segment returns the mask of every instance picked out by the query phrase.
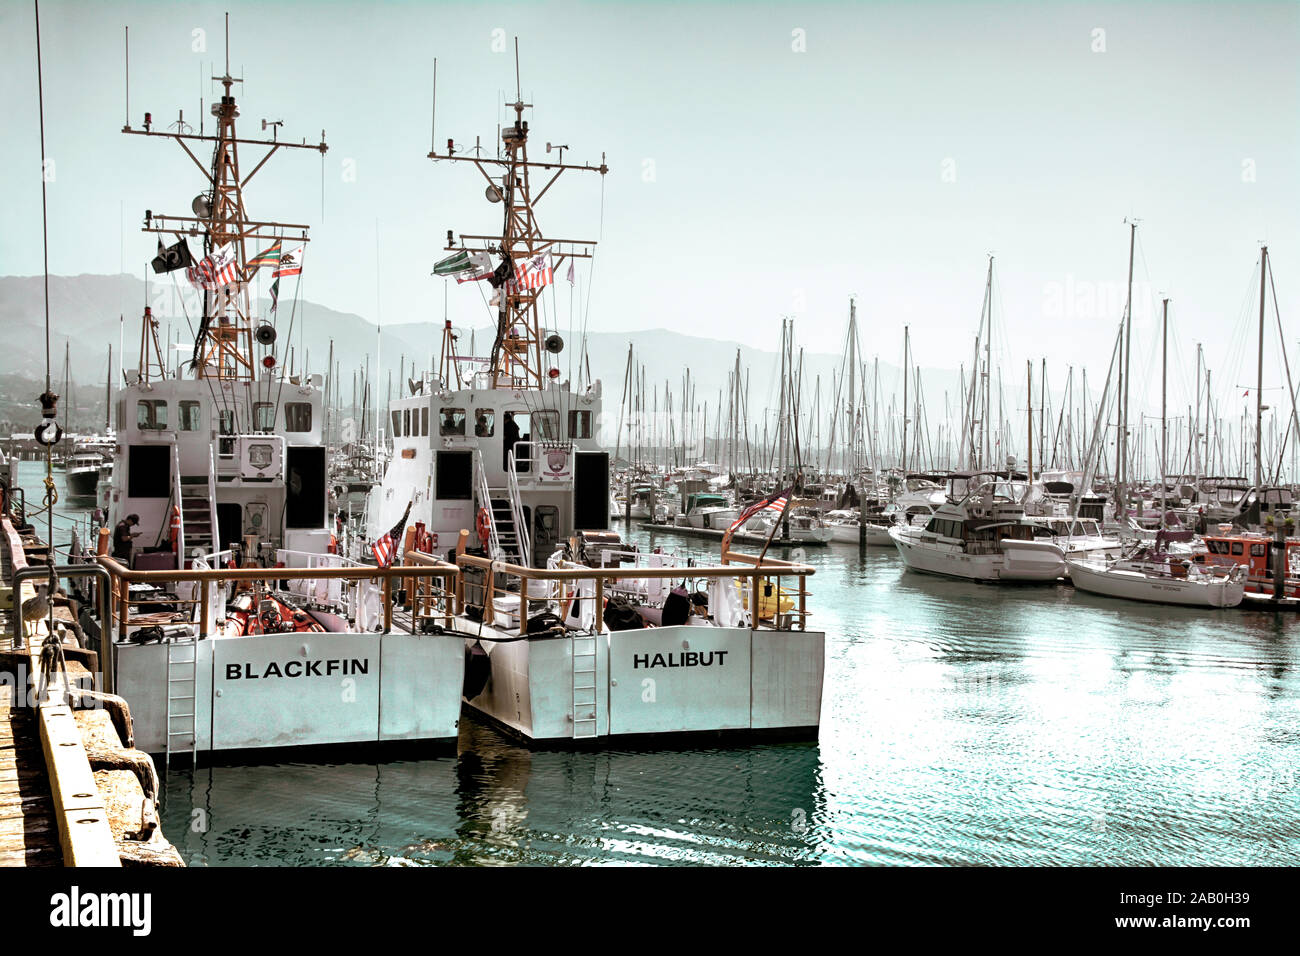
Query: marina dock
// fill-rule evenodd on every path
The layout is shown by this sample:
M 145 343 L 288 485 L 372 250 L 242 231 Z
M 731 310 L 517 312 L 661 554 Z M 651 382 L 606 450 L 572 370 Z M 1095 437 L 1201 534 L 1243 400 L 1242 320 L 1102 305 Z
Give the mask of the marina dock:
M 29 577 L 15 584 L 17 573 L 47 559 L 49 548 L 39 537 L 7 515 L 0 518 L 0 817 L 0 866 L 32 866 L 119 867 L 125 865 L 184 866 L 177 850 L 161 836 L 157 815 L 158 778 L 148 758 L 134 749 L 128 708 L 119 698 L 96 692 L 98 654 L 70 646 L 65 649 L 65 672 L 51 675 L 46 694 L 38 698 L 47 621 L 22 622 L 23 604 L 39 594 Z M 74 620 L 67 607 L 55 607 L 54 621 L 68 624 Z M 24 642 L 15 642 L 15 633 L 27 632 Z

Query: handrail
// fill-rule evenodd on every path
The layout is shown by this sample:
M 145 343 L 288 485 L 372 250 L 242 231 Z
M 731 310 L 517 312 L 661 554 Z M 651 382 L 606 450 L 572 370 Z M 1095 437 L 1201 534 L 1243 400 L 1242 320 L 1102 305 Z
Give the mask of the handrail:
M 517 475 L 515 451 L 512 447 L 507 454 L 507 471 L 508 496 L 517 537 L 520 545 L 520 557 L 524 564 L 531 565 L 531 542 L 529 532 L 525 522 Z
M 176 539 L 171 542 L 176 556 L 178 568 L 184 568 L 185 558 L 184 512 L 179 459 L 179 446 L 174 445 L 171 457 L 172 465 L 173 501 L 173 513 L 179 515 L 177 526 Z M 170 524 L 170 512 L 167 516 L 168 527 Z
M 772 576 L 812 576 L 816 570 L 813 566 L 764 558 L 762 565 L 755 561 L 748 569 L 730 565 L 650 568 L 642 567 L 627 569 L 616 567 L 607 568 L 582 566 L 578 569 L 546 568 L 527 567 L 469 554 L 458 554 L 456 560 L 457 565 L 474 567 L 541 580 L 648 578 L 679 579 L 683 577 L 702 578 L 749 577 Z M 404 557 L 419 564 L 426 562 L 444 564 L 435 557 L 421 552 L 407 552 Z M 168 572 L 143 572 L 165 576 Z
M 99 582 L 96 595 L 99 610 L 101 635 L 99 651 L 104 690 L 109 693 L 115 693 L 115 683 L 112 638 L 112 603 L 110 598 L 111 580 L 109 573 L 101 566 L 88 564 L 50 566 L 46 565 L 24 567 L 13 574 L 12 585 L 15 597 L 15 604 L 19 603 L 22 583 L 28 579 L 43 578 L 57 582 L 60 578 L 95 577 Z M 14 650 L 25 647 L 22 613 L 12 614 L 13 629 L 12 634 Z M 53 588 L 47 597 L 53 602 Z
M 187 569 L 146 571 L 126 568 L 109 555 L 97 555 L 96 560 L 114 580 L 129 583 L 161 583 L 182 582 L 338 579 L 357 581 L 382 579 L 384 592 L 383 609 L 383 631 L 391 631 L 393 604 L 393 579 L 428 577 L 430 568 L 443 572 L 441 576 L 460 576 L 460 569 L 430 556 L 431 561 L 415 565 L 340 567 L 203 569 Z M 200 632 L 206 635 L 209 621 L 208 587 L 200 587 L 201 598 L 178 602 L 200 605 Z M 118 624 L 119 634 L 125 638 L 130 600 L 128 588 L 118 588 L 119 615 Z
M 216 499 L 217 487 L 215 456 L 215 447 L 209 445 L 209 465 L 208 484 L 209 506 L 210 537 L 214 552 L 219 549 L 221 543 L 218 522 Z
M 806 630 L 807 616 L 805 578 L 815 573 L 815 568 L 808 565 L 765 559 L 761 562 L 746 555 L 731 555 L 744 559 L 749 566 L 724 565 L 709 567 L 622 568 L 618 567 L 607 568 L 580 566 L 569 568 L 531 568 L 462 553 L 455 558 L 458 566 L 482 569 L 488 571 L 487 594 L 484 600 L 485 621 L 491 625 L 493 617 L 494 579 L 497 573 L 518 577 L 521 581 L 520 596 L 519 633 L 525 636 L 527 625 L 526 602 L 528 598 L 528 581 L 593 581 L 595 585 L 594 601 L 597 608 L 604 607 L 605 583 L 625 579 L 748 579 L 747 608 L 751 627 L 761 627 L 760 582 L 776 577 L 778 590 L 781 576 L 799 578 L 799 589 L 792 595 L 798 598 L 798 608 L 780 612 L 798 620 L 798 630 Z M 438 559 L 419 552 L 408 552 L 404 559 L 419 564 Z M 778 613 L 774 612 L 766 616 L 776 621 Z
M 475 473 L 476 494 L 480 497 L 480 508 L 485 509 L 488 519 L 489 541 L 480 543 L 486 547 L 489 553 L 495 557 L 502 554 L 498 537 L 490 489 L 487 480 L 481 449 L 475 447 L 473 465 Z

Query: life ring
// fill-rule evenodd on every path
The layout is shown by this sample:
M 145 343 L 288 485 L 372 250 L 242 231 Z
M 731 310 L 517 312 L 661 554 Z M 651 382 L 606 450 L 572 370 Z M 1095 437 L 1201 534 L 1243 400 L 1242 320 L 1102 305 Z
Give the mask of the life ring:
M 489 513 L 486 507 L 480 507 L 477 515 L 476 524 L 476 531 L 481 543 L 486 546 L 490 539 L 490 530 L 491 526 Z
M 170 542 L 173 553 L 178 552 L 181 527 L 181 511 L 179 505 L 174 505 L 171 516 L 169 532 Z

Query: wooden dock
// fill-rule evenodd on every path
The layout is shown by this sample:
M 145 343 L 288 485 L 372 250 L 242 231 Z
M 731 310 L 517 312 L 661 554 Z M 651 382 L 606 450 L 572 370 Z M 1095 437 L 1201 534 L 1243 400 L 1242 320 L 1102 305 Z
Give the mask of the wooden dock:
M 91 697 L 105 705 L 87 707 L 85 692 L 95 690 L 96 654 L 65 645 L 67 684 L 56 674 L 42 704 L 33 707 L 46 628 L 45 620 L 29 626 L 24 647 L 15 647 L 12 633 L 15 617 L 20 618 L 23 601 L 37 595 L 30 579 L 13 588 L 14 575 L 30 564 L 38 566 L 48 560 L 48 549 L 30 529 L 17 528 L 8 514 L 0 516 L 0 698 L 0 866 L 184 866 L 182 859 L 159 831 L 154 796 L 156 776 L 152 763 L 134 748 L 126 709 L 117 698 Z M 55 623 L 72 621 L 69 609 L 55 605 Z M 79 698 L 77 711 L 67 705 Z
M 11 632 L 13 615 L 20 613 L 21 595 L 14 594 L 11 607 L 0 610 L 0 866 L 62 866 L 63 860 L 53 802 L 34 711 L 24 705 L 27 683 L 26 667 L 17 668 L 27 656 L 13 653 Z M 15 558 L 8 541 L 0 543 L 0 581 L 8 587 L 13 578 Z M 4 523 L 6 535 L 12 529 L 7 519 Z

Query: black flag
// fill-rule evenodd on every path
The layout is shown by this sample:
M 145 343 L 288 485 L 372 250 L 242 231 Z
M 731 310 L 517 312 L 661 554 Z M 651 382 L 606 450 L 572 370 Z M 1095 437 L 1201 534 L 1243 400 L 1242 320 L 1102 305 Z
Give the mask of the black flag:
M 183 238 L 171 247 L 164 247 L 160 238 L 158 242 L 158 254 L 152 261 L 152 267 L 156 274 L 174 271 L 194 265 L 186 242 Z

